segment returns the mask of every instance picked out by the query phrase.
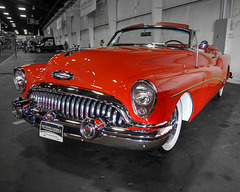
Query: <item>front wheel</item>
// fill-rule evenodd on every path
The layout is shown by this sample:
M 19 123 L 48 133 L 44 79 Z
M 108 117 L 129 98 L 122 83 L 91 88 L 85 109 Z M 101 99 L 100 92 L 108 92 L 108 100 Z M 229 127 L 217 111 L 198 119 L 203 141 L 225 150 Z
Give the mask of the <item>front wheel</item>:
M 176 106 L 169 122 L 170 125 L 172 125 L 172 130 L 169 135 L 168 139 L 164 145 L 162 147 L 163 151 L 170 151 L 175 145 L 176 144 L 180 134 L 182 123 L 182 104 L 180 100 L 179 100 Z

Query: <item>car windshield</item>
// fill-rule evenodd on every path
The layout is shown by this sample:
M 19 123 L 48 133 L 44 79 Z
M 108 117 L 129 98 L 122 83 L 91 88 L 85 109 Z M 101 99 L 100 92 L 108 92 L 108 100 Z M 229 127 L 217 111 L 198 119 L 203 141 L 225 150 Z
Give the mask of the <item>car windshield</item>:
M 127 45 L 132 46 L 136 45 L 151 46 L 161 46 L 179 48 L 187 48 L 189 47 L 189 43 L 190 35 L 189 31 L 173 28 L 160 28 L 156 27 L 154 28 L 138 28 L 123 30 L 118 32 L 114 37 L 109 44 L 109 46 L 125 46 Z

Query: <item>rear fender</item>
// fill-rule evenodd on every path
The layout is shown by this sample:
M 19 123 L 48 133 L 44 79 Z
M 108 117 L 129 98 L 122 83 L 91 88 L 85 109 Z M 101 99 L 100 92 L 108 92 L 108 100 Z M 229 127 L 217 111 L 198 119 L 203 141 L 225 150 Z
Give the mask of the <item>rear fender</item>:
M 222 69 L 223 72 L 222 77 L 224 80 L 224 82 L 226 82 L 230 76 L 230 66 L 231 60 L 229 55 L 222 55 L 218 58 L 217 65 L 218 66 Z

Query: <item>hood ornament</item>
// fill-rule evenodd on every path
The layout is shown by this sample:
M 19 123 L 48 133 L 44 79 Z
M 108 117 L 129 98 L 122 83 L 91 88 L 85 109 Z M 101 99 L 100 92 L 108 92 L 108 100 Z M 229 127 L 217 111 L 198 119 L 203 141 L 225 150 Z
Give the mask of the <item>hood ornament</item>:
M 71 73 L 66 71 L 58 70 L 53 72 L 52 73 L 52 77 L 59 80 L 70 80 L 74 78 L 74 75 Z

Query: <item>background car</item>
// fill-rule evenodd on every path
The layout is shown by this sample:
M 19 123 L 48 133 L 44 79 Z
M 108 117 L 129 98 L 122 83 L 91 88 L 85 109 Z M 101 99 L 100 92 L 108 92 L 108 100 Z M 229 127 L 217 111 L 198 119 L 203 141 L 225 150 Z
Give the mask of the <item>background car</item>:
M 64 49 L 63 45 L 56 45 L 53 37 L 46 37 L 45 39 L 44 37 L 40 44 L 35 45 L 35 48 L 36 52 L 40 53 L 41 52 L 51 52 L 60 51 Z

